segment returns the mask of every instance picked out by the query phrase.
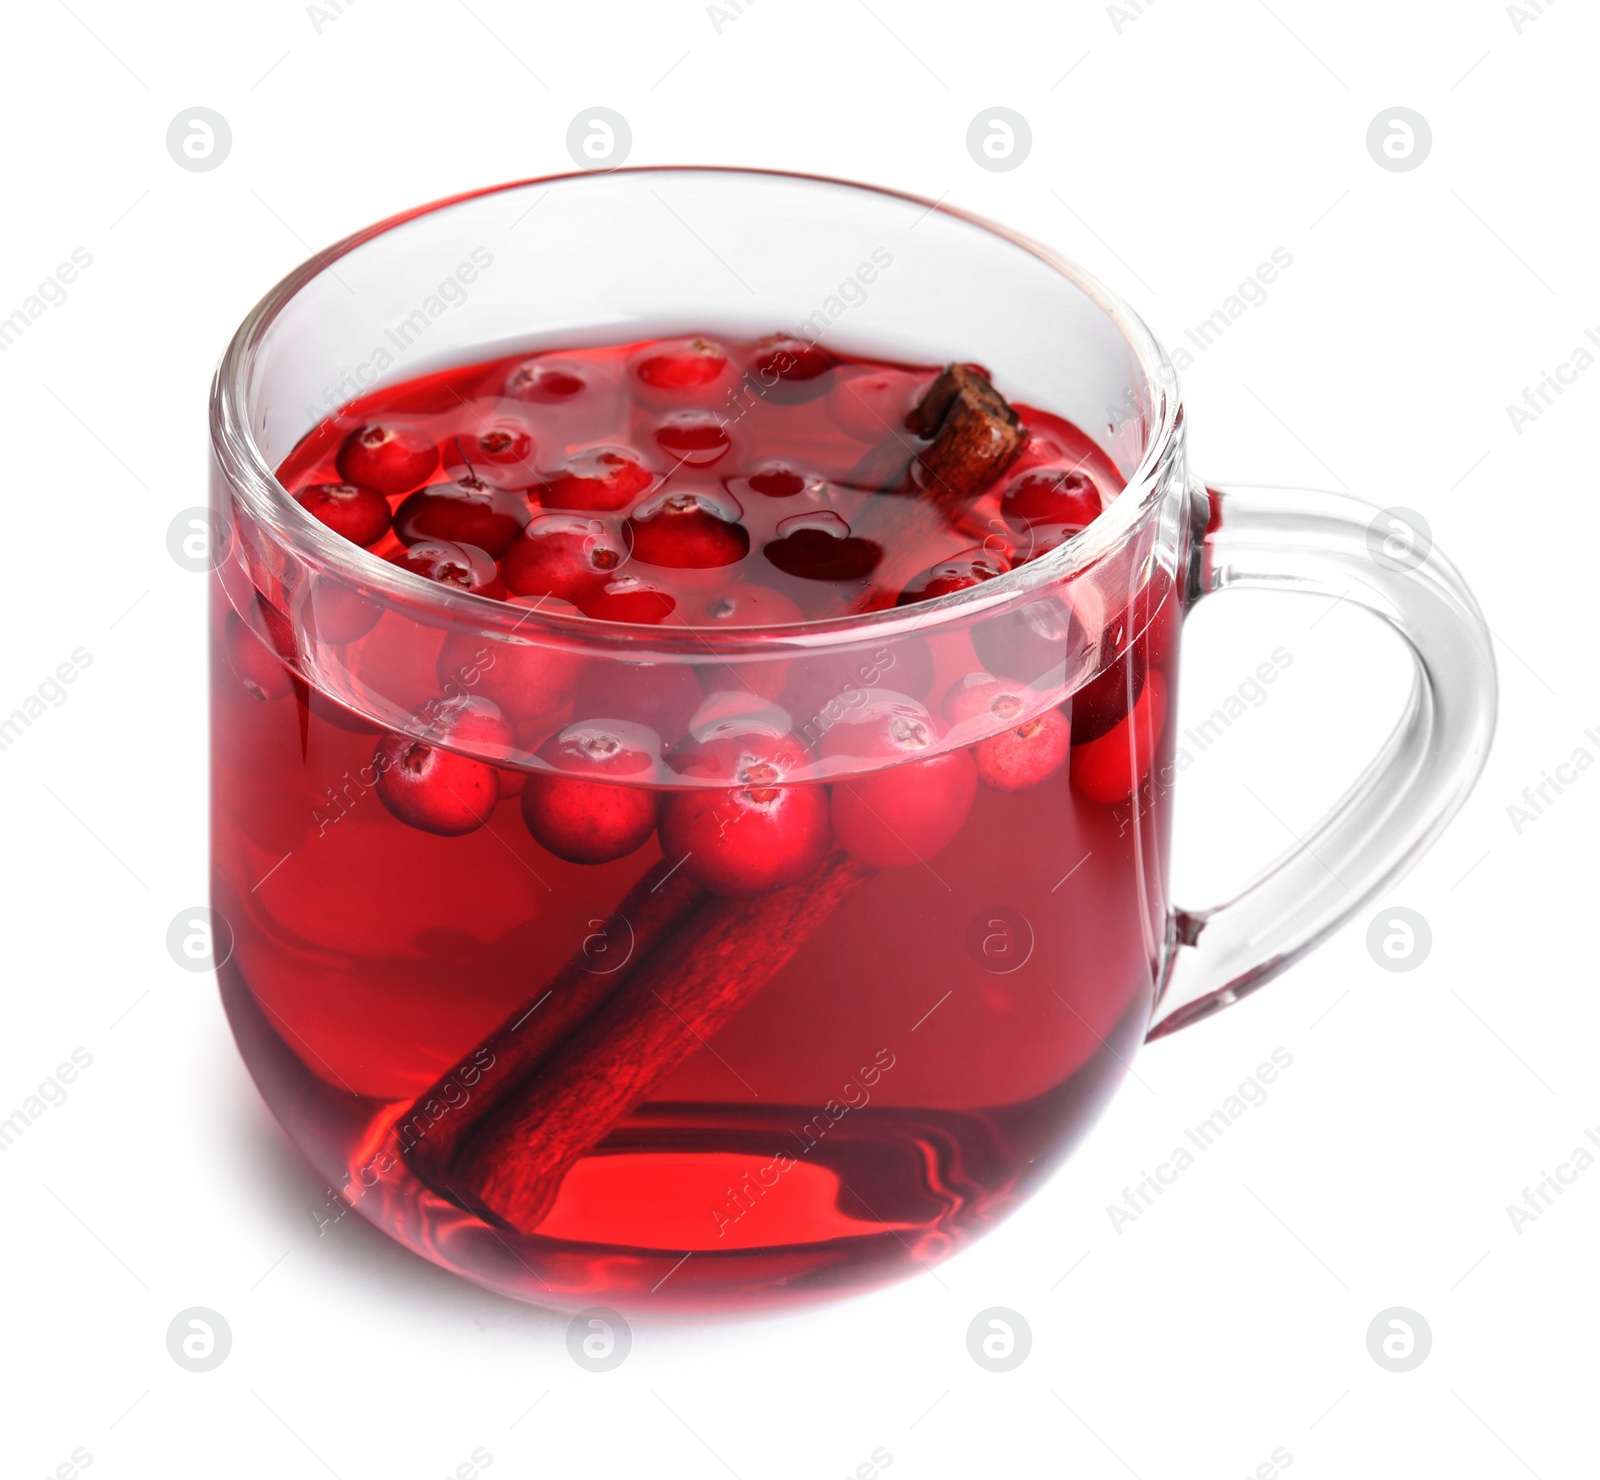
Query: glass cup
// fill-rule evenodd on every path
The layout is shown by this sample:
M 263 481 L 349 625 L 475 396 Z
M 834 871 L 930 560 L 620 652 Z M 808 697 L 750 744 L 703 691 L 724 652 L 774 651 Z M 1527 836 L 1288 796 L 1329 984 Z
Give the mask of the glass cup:
M 264 298 L 226 350 L 213 392 L 213 905 L 233 946 L 219 972 L 229 1021 L 262 1094 L 297 1146 L 347 1205 L 426 1258 L 505 1295 L 558 1307 L 692 1312 L 817 1300 L 917 1273 L 991 1227 L 1058 1166 L 1121 1080 L 1137 1047 L 1239 999 L 1285 968 L 1412 864 L 1457 808 L 1483 765 L 1493 726 L 1496 674 L 1473 598 L 1448 563 L 1347 496 L 1207 489 L 1189 471 L 1172 363 L 1136 315 L 1087 275 L 1032 241 L 946 206 L 850 183 L 750 170 L 635 169 L 538 180 L 462 196 L 385 221 L 317 255 Z M 779 330 L 883 360 L 990 365 L 1007 397 L 1063 415 L 1098 438 L 1126 486 L 1098 519 L 1062 545 L 985 584 L 911 607 L 765 629 L 638 626 L 495 602 L 423 580 L 337 537 L 292 501 L 273 471 L 318 420 L 366 391 L 455 364 L 695 331 L 748 340 Z M 1167 894 L 1181 621 L 1194 602 L 1225 587 L 1300 591 L 1362 605 L 1388 622 L 1416 659 L 1412 700 L 1382 753 L 1301 846 L 1226 905 L 1185 911 Z M 645 759 L 618 782 L 661 826 L 627 858 L 569 862 L 539 847 L 518 815 L 523 793 L 562 773 L 560 737 L 622 726 Z M 387 770 L 443 749 L 500 799 L 486 825 L 455 837 L 407 826 L 375 796 Z M 728 819 L 803 847 L 794 866 L 748 886 L 681 866 Z M 910 718 L 926 749 L 892 761 L 849 739 L 883 714 Z M 1006 769 L 1022 743 L 1056 749 L 1034 773 Z

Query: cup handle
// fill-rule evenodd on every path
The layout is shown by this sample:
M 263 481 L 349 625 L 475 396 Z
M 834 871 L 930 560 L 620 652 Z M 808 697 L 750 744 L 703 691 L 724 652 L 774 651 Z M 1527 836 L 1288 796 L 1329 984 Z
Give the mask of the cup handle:
M 1384 619 L 1411 649 L 1416 677 L 1403 715 L 1384 747 L 1353 786 L 1297 847 L 1229 902 L 1204 911 L 1174 911 L 1174 942 L 1149 1041 L 1195 1022 L 1255 991 L 1331 933 L 1377 892 L 1401 877 L 1433 841 L 1465 799 L 1485 762 L 1495 722 L 1497 683 L 1490 636 L 1467 585 L 1437 549 L 1397 517 L 1346 496 L 1318 492 L 1254 489 L 1197 491 L 1204 536 L 1197 531 L 1191 557 L 1190 600 L 1229 588 L 1294 591 L 1358 605 Z

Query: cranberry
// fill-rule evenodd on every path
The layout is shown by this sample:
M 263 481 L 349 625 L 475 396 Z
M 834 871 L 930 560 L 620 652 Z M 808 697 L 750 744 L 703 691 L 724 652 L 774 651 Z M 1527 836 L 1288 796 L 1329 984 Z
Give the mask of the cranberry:
M 535 466 L 536 443 L 530 426 L 518 418 L 501 415 L 480 418 L 475 431 L 447 438 L 440 446 L 441 464 L 450 478 L 476 477 L 498 488 L 525 489 L 537 481 Z
M 840 372 L 830 395 L 829 406 L 832 421 L 856 440 L 874 444 L 893 437 L 905 438 L 905 420 L 931 383 L 931 375 L 890 368 L 862 368 Z
M 550 513 L 534 518 L 501 556 L 501 570 L 511 592 L 524 595 L 552 595 L 571 602 L 599 586 L 629 555 L 618 533 L 604 521 L 579 514 Z
M 579 367 L 571 363 L 534 358 L 522 363 L 511 372 L 505 384 L 505 394 L 516 399 L 540 403 L 559 403 L 570 400 L 585 389 L 586 384 Z
M 827 790 L 819 785 L 783 784 L 783 777 L 809 764 L 810 753 L 795 737 L 737 720 L 681 747 L 671 758 L 674 768 L 693 780 L 725 784 L 670 792 L 662 803 L 659 825 L 663 856 L 681 860 L 685 873 L 710 891 L 729 896 L 752 895 L 800 881 L 814 870 L 828 847 L 829 835 Z
M 1008 572 L 1012 566 L 1004 554 L 982 547 L 973 547 L 937 564 L 916 577 L 901 591 L 896 604 L 903 606 L 970 588 Z
M 1019 684 L 981 673 L 969 675 L 949 691 L 944 700 L 945 715 L 960 731 L 984 735 L 971 747 L 980 780 L 991 789 L 1005 792 L 1026 790 L 1043 783 L 1066 763 L 1072 731 L 1064 713 L 1053 707 L 1029 718 L 1019 719 L 1039 697 Z M 995 734 L 996 723 L 1009 726 Z
M 823 734 L 820 749 L 824 759 L 837 763 L 892 758 L 903 762 L 889 768 L 836 780 L 831 787 L 830 815 L 835 838 L 853 858 L 872 867 L 899 867 L 926 861 L 950 845 L 966 820 L 975 797 L 977 774 L 972 756 L 962 749 L 939 751 L 945 728 L 920 704 L 904 695 L 873 690 L 861 704 Z
M 539 501 L 545 508 L 591 512 L 609 512 L 624 509 L 653 484 L 653 475 L 644 468 L 636 454 L 626 448 L 602 445 L 582 449 L 569 455 L 563 467 L 545 480 L 538 488 Z
M 380 540 L 390 527 L 391 517 L 387 501 L 374 489 L 351 483 L 320 483 L 305 487 L 294 495 L 296 501 L 317 519 L 338 534 L 358 545 L 369 546 Z
M 632 575 L 620 575 L 607 580 L 598 590 L 588 592 L 578 604 L 583 614 L 597 620 L 643 624 L 660 624 L 673 615 L 677 604 L 674 597 L 646 580 Z
M 371 763 L 378 776 L 375 789 L 381 802 L 400 821 L 427 832 L 450 837 L 470 833 L 487 821 L 501 795 L 496 765 L 439 747 L 447 745 L 468 749 L 509 747 L 513 740 L 511 728 L 493 705 L 479 698 L 433 699 L 412 712 L 422 725 L 427 740 L 393 733 L 380 740 Z
M 972 628 L 972 639 L 978 658 L 990 672 L 1040 688 L 1062 685 L 1090 656 L 1090 639 L 1065 599 L 1055 595 L 1039 597 L 1016 609 L 981 619 Z
M 459 697 L 476 694 L 493 702 L 507 716 L 520 723 L 545 718 L 564 708 L 571 699 L 583 659 L 568 648 L 515 636 L 500 641 L 469 632 L 455 632 L 445 639 L 434 670 L 445 694 Z M 540 611 L 575 611 L 567 603 L 545 597 Z
M 392 563 L 432 581 L 491 598 L 504 598 L 506 591 L 494 560 L 482 548 L 443 540 L 423 540 L 390 557 Z
M 721 345 L 702 337 L 659 343 L 636 364 L 635 372 L 639 380 L 655 390 L 686 391 L 710 385 L 723 375 L 729 362 Z
M 813 741 L 865 703 L 867 692 L 893 684 L 897 692 L 917 697 L 926 697 L 933 684 L 935 671 L 934 654 L 924 638 L 904 635 L 884 644 L 851 652 L 829 652 L 795 659 L 781 699 L 785 709 L 793 716 L 799 733 Z
M 707 467 L 721 459 L 731 447 L 732 440 L 726 428 L 716 414 L 708 411 L 690 409 L 674 413 L 655 430 L 654 437 L 659 447 L 678 464 L 696 468 Z
M 808 479 L 784 463 L 773 462 L 766 465 L 743 481 L 755 492 L 771 498 L 788 498 L 797 495 L 807 487 Z
M 1071 752 L 1070 775 L 1072 790 L 1091 801 L 1110 806 L 1127 800 L 1146 777 L 1163 732 L 1167 709 L 1165 683 L 1160 673 L 1151 670 L 1140 697 L 1129 713 L 1112 730 L 1086 744 L 1075 744 Z
M 520 494 L 495 487 L 470 474 L 453 482 L 430 485 L 412 494 L 401 503 L 394 516 L 395 533 L 409 546 L 426 540 L 445 541 L 476 547 L 497 558 L 518 536 L 530 518 L 527 502 Z
M 1135 644 L 1074 693 L 1072 703 L 1072 744 L 1081 746 L 1106 734 L 1126 716 L 1135 705 L 1145 685 L 1147 668 L 1146 653 Z
M 770 563 L 786 574 L 810 580 L 846 583 L 865 579 L 879 565 L 883 552 L 877 543 L 850 535 L 849 527 L 841 517 L 831 511 L 821 510 L 783 520 L 777 526 L 778 537 L 763 546 L 763 554 Z
M 742 627 L 768 627 L 803 622 L 805 618 L 799 606 L 783 593 L 762 585 L 741 582 L 718 591 L 688 595 L 680 607 L 681 620 L 685 625 L 729 628 Z
M 1016 476 L 1006 487 L 1001 498 L 1001 516 L 1016 529 L 1038 524 L 1071 526 L 1075 531 L 1087 527 L 1102 511 L 1102 501 L 1097 485 L 1088 474 L 1078 469 L 1054 467 L 1031 469 Z
M 620 724 L 644 730 L 656 737 L 658 754 L 684 736 L 703 694 L 692 667 L 684 664 L 628 662 L 599 657 L 587 663 L 577 681 L 573 712 L 577 720 L 610 728 Z
M 345 438 L 338 451 L 336 463 L 342 479 L 389 496 L 405 494 L 423 484 L 438 466 L 438 452 L 432 438 L 418 429 L 404 425 L 373 423 L 356 429 Z
M 637 509 L 628 521 L 634 557 L 648 564 L 672 568 L 703 569 L 725 566 L 741 560 L 749 551 L 749 533 L 738 520 L 742 512 L 730 498 L 695 492 L 667 492 Z
M 590 778 L 645 778 L 656 764 L 649 748 L 626 734 L 624 728 L 577 725 L 548 740 L 538 753 L 559 774 L 537 773 L 527 777 L 520 808 L 529 832 L 545 849 L 568 862 L 597 865 L 627 856 L 643 844 L 656 828 L 659 795 L 648 787 Z
M 830 373 L 837 363 L 831 354 L 814 343 L 788 336 L 776 335 L 757 342 L 754 348 L 757 352 L 752 371 L 758 393 L 764 398 L 778 404 L 787 405 L 810 401 L 828 393 L 832 380 Z
M 678 611 L 682 624 L 694 627 L 735 628 L 771 628 L 804 622 L 804 612 L 788 596 L 769 587 L 741 582 L 717 591 L 687 595 Z M 709 694 L 764 701 L 776 700 L 786 685 L 790 663 L 768 657 L 741 661 L 730 657 L 721 662 L 700 665 L 700 679 Z
M 236 612 L 229 611 L 224 626 L 224 649 L 230 669 L 241 684 L 254 698 L 265 701 L 287 696 L 293 689 L 293 676 L 278 656 Z

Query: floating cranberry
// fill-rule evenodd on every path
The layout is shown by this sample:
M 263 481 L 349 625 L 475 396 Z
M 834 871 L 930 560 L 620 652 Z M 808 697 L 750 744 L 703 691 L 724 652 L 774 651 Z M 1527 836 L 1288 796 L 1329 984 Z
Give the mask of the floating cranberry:
M 601 587 L 586 594 L 578 604 L 583 614 L 597 620 L 643 624 L 660 624 L 673 615 L 677 602 L 672 595 L 642 578 L 630 575 L 620 575 L 607 580 Z
M 1072 701 L 1072 743 L 1076 746 L 1093 741 L 1106 734 L 1126 717 L 1138 700 L 1145 686 L 1147 663 L 1145 651 L 1136 645 L 1127 649 L 1112 663 L 1074 693 Z
M 229 611 L 224 626 L 224 649 L 230 669 L 241 684 L 254 698 L 265 701 L 287 696 L 293 689 L 293 675 L 277 655 L 237 613 Z
M 574 602 L 597 587 L 629 557 L 619 533 L 605 521 L 577 514 L 549 513 L 534 518 L 501 556 L 501 572 L 510 591 L 520 595 L 550 595 Z
M 649 564 L 671 568 L 694 569 L 716 568 L 738 562 L 749 552 L 749 533 L 739 521 L 740 509 L 729 498 L 696 492 L 667 492 L 637 509 L 628 521 L 634 558 Z
M 688 876 L 715 893 L 733 896 L 752 895 L 800 881 L 816 868 L 829 844 L 827 790 L 820 785 L 783 784 L 783 778 L 808 764 L 811 755 L 794 737 L 735 722 L 705 738 L 685 743 L 671 758 L 674 768 L 703 785 L 669 793 L 662 804 L 659 825 L 663 856 L 678 860 Z M 733 783 L 707 787 L 705 782 Z
M 777 526 L 778 537 L 762 547 L 765 558 L 783 573 L 810 580 L 845 583 L 863 580 L 876 568 L 882 557 L 882 548 L 874 542 L 851 535 L 845 521 L 832 511 L 821 510 L 783 520 Z
M 481 418 L 472 431 L 447 438 L 440 446 L 441 464 L 449 478 L 476 477 L 498 488 L 525 489 L 537 481 L 535 462 L 537 448 L 531 427 L 519 419 L 502 415 Z
M 396 423 L 387 424 L 373 423 L 356 429 L 345 438 L 338 451 L 336 463 L 342 479 L 389 496 L 404 494 L 422 485 L 438 466 L 438 451 L 432 438 L 416 428 Z
M 972 757 L 963 749 L 940 751 L 945 729 L 922 705 L 904 695 L 875 691 L 823 735 L 820 748 L 823 758 L 837 763 L 892 758 L 903 762 L 889 768 L 837 779 L 831 784 L 830 817 L 836 841 L 855 859 L 872 867 L 900 867 L 929 860 L 952 842 L 969 815 L 976 791 L 976 768 Z
M 443 540 L 423 540 L 390 557 L 392 563 L 427 579 L 478 595 L 494 598 L 504 598 L 506 590 L 494 560 L 482 548 Z
M 540 503 L 549 509 L 591 512 L 611 512 L 626 508 L 653 483 L 653 476 L 641 463 L 636 453 L 622 447 L 603 445 L 582 449 L 569 455 L 563 467 L 546 479 L 537 490 Z
M 399 820 L 415 828 L 446 837 L 467 834 L 485 823 L 499 800 L 500 786 L 496 765 L 440 747 L 449 744 L 463 749 L 504 748 L 513 742 L 511 727 L 492 704 L 477 698 L 431 700 L 413 712 L 427 739 L 392 733 L 379 741 L 372 764 L 378 775 L 375 789 L 381 802 Z
M 937 564 L 913 579 L 900 593 L 896 605 L 904 606 L 971 588 L 1008 572 L 1011 568 L 1010 562 L 1003 553 L 982 547 L 973 547 Z
M 655 390 L 676 391 L 691 390 L 709 385 L 723 375 L 728 363 L 726 353 L 720 345 L 702 336 L 689 339 L 661 342 L 636 364 L 635 373 L 640 381 Z
M 522 363 L 511 372 L 505 384 L 505 395 L 515 398 L 538 403 L 561 403 L 572 399 L 585 389 L 586 382 L 578 365 L 535 358 Z
M 657 763 L 648 743 L 626 733 L 629 727 L 575 725 L 548 740 L 538 753 L 558 774 L 543 772 L 528 776 L 521 800 L 522 815 L 530 833 L 546 850 L 569 862 L 597 865 L 623 857 L 640 847 L 656 828 L 659 794 L 645 786 L 615 784 L 620 778 L 646 779 Z
M 379 541 L 391 526 L 389 503 L 374 489 L 351 483 L 319 483 L 303 488 L 294 495 L 296 501 L 317 519 L 336 533 L 358 545 L 369 546 Z
M 394 515 L 394 529 L 401 541 L 411 546 L 425 540 L 440 540 L 476 547 L 497 558 L 518 536 L 531 517 L 526 501 L 520 494 L 491 485 L 470 474 L 453 482 L 430 485 L 408 496 Z
M 711 466 L 730 450 L 732 440 L 726 428 L 714 412 L 693 409 L 675 412 L 655 430 L 654 437 L 659 447 L 679 465 L 697 468 Z
M 1018 529 L 1037 524 L 1070 526 L 1077 531 L 1086 527 L 1103 511 L 1099 488 L 1088 474 L 1076 468 L 1032 468 L 1015 477 L 1006 487 L 1001 498 L 1001 517 Z
M 489 699 L 506 715 L 519 723 L 543 719 L 564 708 L 571 699 L 583 660 L 575 651 L 548 641 L 539 642 L 526 635 L 499 639 L 468 632 L 454 632 L 445 639 L 434 670 L 444 693 L 451 696 L 479 696 Z M 576 609 L 556 598 L 541 598 L 540 611 L 575 613 Z
M 1151 670 L 1136 705 L 1113 729 L 1093 741 L 1072 746 L 1069 776 L 1073 790 L 1090 801 L 1111 806 L 1126 801 L 1146 777 L 1163 732 L 1167 709 L 1165 683 L 1160 673 Z

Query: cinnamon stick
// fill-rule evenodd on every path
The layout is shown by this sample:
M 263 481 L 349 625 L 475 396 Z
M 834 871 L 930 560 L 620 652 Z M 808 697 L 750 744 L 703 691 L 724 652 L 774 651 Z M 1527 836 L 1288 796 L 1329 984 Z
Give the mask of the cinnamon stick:
M 416 1143 L 406 1147 L 407 1160 L 423 1176 L 447 1170 L 461 1143 L 482 1120 L 522 1093 L 524 1082 L 546 1056 L 628 982 L 665 936 L 705 899 L 707 893 L 665 858 L 645 873 L 597 931 L 630 950 L 626 959 L 613 969 L 601 969 L 581 946 L 540 990 L 522 1003 L 464 1062 L 478 1067 L 467 1104 L 459 1104 L 461 1073 L 454 1068 L 419 1097 L 417 1104 L 449 1107 L 435 1120 L 425 1117 Z
M 852 528 L 852 534 L 879 544 L 886 556 L 873 585 L 856 603 L 856 611 L 871 611 L 894 602 L 905 582 L 921 568 L 917 552 L 925 543 L 915 526 L 923 510 L 931 509 L 947 523 L 959 526 L 975 501 L 1020 457 L 1028 438 L 1019 416 L 981 371 L 971 365 L 951 364 L 935 379 L 906 419 L 907 429 L 930 444 L 906 457 L 904 437 L 871 452 L 861 465 L 857 485 L 887 496 L 875 499 Z M 886 460 L 898 448 L 898 473 L 886 476 Z
M 442 1189 L 489 1221 L 528 1234 L 545 1218 L 565 1173 L 690 1056 L 751 1001 L 872 871 L 835 849 L 807 879 L 763 895 L 744 898 L 708 897 L 687 910 L 682 918 L 631 971 L 627 982 L 518 1082 L 518 1092 L 471 1116 L 448 1164 L 434 1168 L 434 1179 Z

